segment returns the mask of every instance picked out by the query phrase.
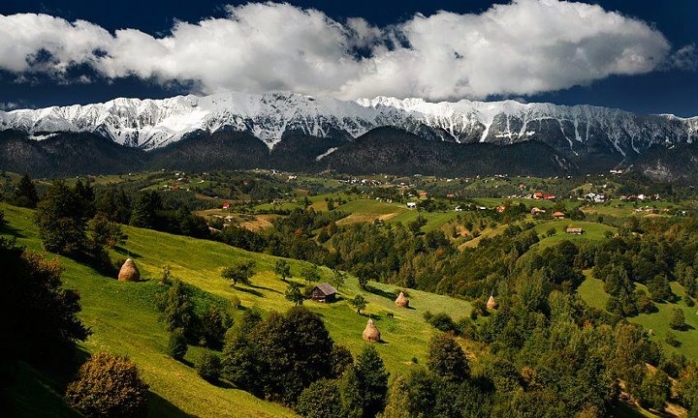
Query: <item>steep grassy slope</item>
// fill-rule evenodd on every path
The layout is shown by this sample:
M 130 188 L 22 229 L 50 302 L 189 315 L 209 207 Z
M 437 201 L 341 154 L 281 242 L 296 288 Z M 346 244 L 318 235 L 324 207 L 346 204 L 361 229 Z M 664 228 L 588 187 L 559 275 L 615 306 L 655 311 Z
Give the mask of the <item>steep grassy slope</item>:
M 122 283 L 66 258 L 58 257 L 65 270 L 62 276 L 66 287 L 79 290 L 83 310 L 79 316 L 94 333 L 81 347 L 92 353 L 100 350 L 126 355 L 135 361 L 152 390 L 151 416 L 184 416 L 188 414 L 205 417 L 246 416 L 271 417 L 294 416 L 293 412 L 278 405 L 262 401 L 240 390 L 212 386 L 201 379 L 193 369 L 165 355 L 168 334 L 158 319 L 159 315 L 154 303 L 154 296 L 159 287 L 157 283 L 161 267 L 166 264 L 171 266 L 173 276 L 212 294 L 229 300 L 239 298 L 244 308 L 257 308 L 265 312 L 288 309 L 291 305 L 282 296 L 287 286 L 272 273 L 275 257 L 242 251 L 222 244 L 124 226 L 129 239 L 124 248 L 112 254 L 113 259 L 129 255 L 135 260 L 145 281 L 137 283 Z M 338 302 L 328 305 L 306 302 L 306 306 L 321 315 L 335 342 L 346 345 L 356 354 L 367 344 L 361 340 L 361 333 L 369 316 L 375 320 L 385 342 L 376 346 L 392 375 L 406 372 L 413 365 L 412 358 L 425 363 L 428 341 L 435 332 L 422 318 L 423 311 L 447 312 L 457 319 L 470 313 L 470 305 L 464 301 L 417 291 L 410 291 L 413 309 L 405 310 L 397 308 L 393 301 L 393 287 L 370 283 L 368 292 L 360 291 L 356 278 L 350 278 L 340 290 L 341 297 Z M 10 224 L 9 233 L 18 236 L 18 243 L 32 250 L 42 251 L 32 211 L 0 204 Z M 219 276 L 221 268 L 232 263 L 251 259 L 257 263 L 257 273 L 252 279 L 252 286 L 232 286 Z M 347 302 L 360 292 L 367 298 L 368 305 L 361 316 Z M 292 273 L 298 275 L 303 263 L 291 260 Z M 323 278 L 329 278 L 330 270 L 321 268 Z M 187 358 L 195 360 L 195 352 Z

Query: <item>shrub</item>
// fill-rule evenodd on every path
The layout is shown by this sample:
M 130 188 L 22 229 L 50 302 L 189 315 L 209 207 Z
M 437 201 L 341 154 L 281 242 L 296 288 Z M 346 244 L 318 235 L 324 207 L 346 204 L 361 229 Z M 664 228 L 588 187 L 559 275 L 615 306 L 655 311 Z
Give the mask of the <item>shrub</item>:
M 187 341 L 182 328 L 176 328 L 170 335 L 168 343 L 167 352 L 171 357 L 177 360 L 182 360 L 186 354 L 187 350 L 188 350 Z
M 432 317 L 429 321 L 430 324 L 436 328 L 444 332 L 452 332 L 456 333 L 458 330 L 453 320 L 450 316 L 445 313 L 438 313 Z
M 680 342 L 676 337 L 674 333 L 670 331 L 668 331 L 666 336 L 665 338 L 665 342 L 669 345 L 673 347 L 679 347 L 681 343 Z
M 80 368 L 78 380 L 69 384 L 66 393 L 67 400 L 73 407 L 88 417 L 107 417 L 111 418 L 130 417 L 145 417 L 147 413 L 147 400 L 148 386 L 140 378 L 135 363 L 125 357 L 115 356 L 102 352 L 94 355 Z
M 309 387 L 303 390 L 300 395 L 296 407 L 296 411 L 305 417 L 322 418 L 333 418 L 343 415 L 340 389 L 336 380 L 321 379 L 312 383 Z
M 196 369 L 199 375 L 204 379 L 209 382 L 214 383 L 218 381 L 220 377 L 221 371 L 221 360 L 219 356 L 210 352 L 205 351 L 199 358 L 196 364 Z
M 233 309 L 239 309 L 241 305 L 241 301 L 239 297 L 236 295 L 232 295 L 230 298 L 230 303 Z
M 685 315 L 682 309 L 678 308 L 674 308 L 672 311 L 669 325 L 672 329 L 676 330 L 680 330 L 684 329 L 685 325 Z

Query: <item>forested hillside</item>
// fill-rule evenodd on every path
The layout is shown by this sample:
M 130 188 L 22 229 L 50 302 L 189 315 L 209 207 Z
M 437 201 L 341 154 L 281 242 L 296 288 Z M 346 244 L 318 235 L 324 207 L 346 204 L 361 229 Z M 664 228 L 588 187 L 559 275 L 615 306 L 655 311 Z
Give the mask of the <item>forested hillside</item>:
M 695 297 L 698 232 L 689 190 L 671 189 L 677 203 L 655 202 L 647 209 L 637 203 L 595 204 L 581 197 L 595 189 L 584 179 L 523 179 L 512 187 L 522 191 L 525 182 L 574 197 L 535 200 L 531 197 L 459 198 L 454 193 L 510 187 L 507 178 L 471 179 L 466 182 L 400 179 L 359 181 L 288 177 L 282 182 L 265 173 L 216 174 L 193 181 L 194 176 L 177 172 L 178 190 L 164 183 L 167 173 L 150 173 L 122 178 L 33 181 L 28 176 L 8 178 L 1 220 L 3 265 L 16 266 L 9 270 L 7 314 L 19 312 L 12 327 L 19 330 L 15 355 L 7 358 L 6 400 L 22 416 L 37 415 L 24 396 L 41 396 L 63 417 L 77 412 L 101 417 L 90 400 L 106 394 L 89 370 L 124 371 L 130 389 L 110 395 L 109 409 L 131 416 L 215 416 L 404 417 L 606 416 L 645 413 L 690 416 L 698 406 Z M 38 304 L 26 304 L 22 276 L 47 290 L 55 310 L 43 311 Z M 608 195 L 639 187 L 634 179 L 601 180 Z M 337 301 L 322 304 L 311 299 L 322 282 L 337 290 Z M 34 332 L 50 321 L 60 323 L 47 329 L 65 330 L 58 339 Z M 33 342 L 36 338 L 58 342 L 73 355 Z M 227 209 L 211 208 L 221 200 L 204 193 L 226 193 Z M 140 271 L 121 278 L 126 258 Z M 50 350 L 54 355 L 37 357 L 26 346 Z M 36 394 L 26 395 L 26 381 L 48 382 L 32 386 Z M 661 186 L 648 184 L 634 190 L 648 191 Z M 412 210 L 403 201 L 416 202 Z

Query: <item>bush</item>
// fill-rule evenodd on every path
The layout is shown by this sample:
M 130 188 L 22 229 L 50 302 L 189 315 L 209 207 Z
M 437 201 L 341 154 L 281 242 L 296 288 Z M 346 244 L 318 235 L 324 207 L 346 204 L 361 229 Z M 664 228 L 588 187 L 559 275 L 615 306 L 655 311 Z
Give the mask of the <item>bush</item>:
M 682 309 L 678 308 L 674 308 L 672 311 L 669 325 L 672 329 L 677 330 L 683 330 L 685 326 L 685 315 Z
M 239 309 L 241 305 L 241 301 L 239 297 L 236 295 L 232 295 L 230 298 L 230 303 L 233 309 Z
M 167 354 L 173 358 L 181 361 L 184 357 L 188 349 L 187 342 L 184 332 L 182 328 L 176 328 L 170 335 L 169 342 L 168 340 Z
M 303 416 L 317 418 L 332 418 L 342 416 L 342 399 L 339 387 L 336 380 L 321 379 L 312 383 L 309 387 L 303 390 L 300 395 L 296 407 L 296 411 Z
M 438 313 L 432 317 L 428 321 L 431 325 L 440 330 L 444 332 L 452 332 L 457 333 L 458 329 L 457 329 L 456 325 L 451 317 L 445 313 Z
M 125 357 L 115 356 L 102 352 L 94 355 L 80 368 L 78 380 L 69 384 L 66 393 L 66 397 L 70 405 L 88 417 L 118 418 L 123 417 L 145 417 L 147 413 L 147 400 L 148 386 L 140 378 L 135 363 Z
M 673 332 L 669 331 L 668 330 L 665 340 L 665 342 L 669 345 L 673 347 L 679 347 L 681 344 L 679 340 L 678 340 Z
M 205 351 L 199 358 L 196 364 L 196 369 L 199 375 L 208 382 L 214 383 L 218 381 L 220 377 L 222 367 L 221 364 L 221 360 L 219 356 L 210 352 Z

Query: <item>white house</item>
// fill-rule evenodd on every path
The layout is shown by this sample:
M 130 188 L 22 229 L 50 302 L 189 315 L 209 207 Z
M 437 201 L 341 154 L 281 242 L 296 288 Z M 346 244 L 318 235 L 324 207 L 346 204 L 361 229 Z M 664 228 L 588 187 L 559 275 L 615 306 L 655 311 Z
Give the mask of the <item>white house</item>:
M 413 209 L 417 208 L 417 203 L 415 202 L 407 202 L 407 206 L 409 209 Z

